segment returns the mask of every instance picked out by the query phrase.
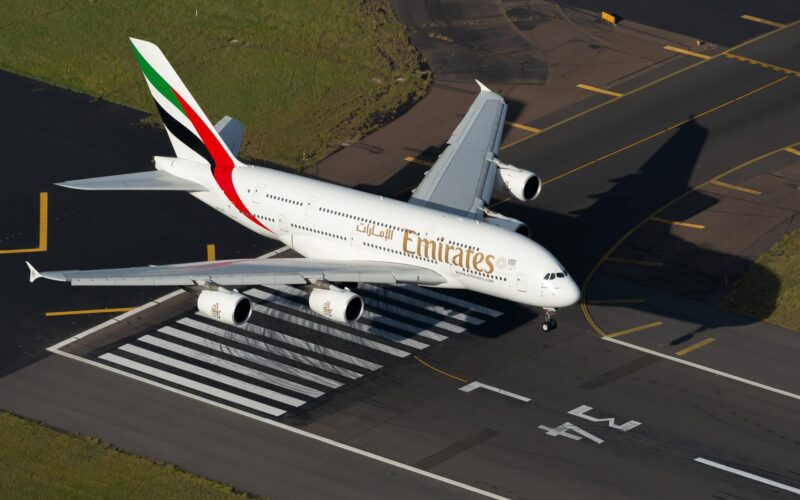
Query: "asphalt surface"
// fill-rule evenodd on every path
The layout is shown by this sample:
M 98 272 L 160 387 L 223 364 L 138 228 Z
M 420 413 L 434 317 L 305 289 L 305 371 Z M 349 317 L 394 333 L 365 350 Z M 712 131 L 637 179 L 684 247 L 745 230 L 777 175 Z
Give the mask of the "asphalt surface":
M 697 463 L 702 457 L 797 488 L 800 483 L 800 399 L 673 361 L 671 341 L 698 325 L 718 330 L 716 342 L 687 356 L 706 367 L 795 394 L 800 390 L 796 367 L 800 338 L 793 332 L 720 311 L 712 305 L 726 285 L 706 285 L 695 295 L 681 296 L 661 282 L 635 283 L 608 265 L 598 266 L 605 253 L 652 213 L 710 178 L 799 141 L 800 83 L 798 76 L 719 56 L 547 130 L 502 151 L 502 160 L 532 168 L 548 181 L 535 205 L 501 203 L 496 209 L 530 223 L 536 239 L 557 254 L 579 281 L 587 281 L 587 298 L 641 297 L 647 300 L 634 306 L 589 306 L 589 314 L 607 334 L 659 319 L 669 334 L 637 332 L 616 339 L 666 355 L 666 359 L 601 339 L 578 307 L 559 312 L 557 334 L 541 335 L 537 312 L 511 307 L 499 318 L 419 352 L 392 363 L 316 404 L 285 414 L 281 422 L 504 496 L 562 498 L 780 498 L 788 492 Z M 19 370 L 15 368 L 41 355 L 41 347 L 97 322 L 92 318 L 66 325 L 42 318 L 43 309 L 142 303 L 160 292 L 81 292 L 38 283 L 5 288 L 4 301 L 19 312 L 3 337 L 4 346 L 22 346 L 4 362 L 8 375 L 0 381 L 0 406 L 59 427 L 98 436 L 120 446 L 260 494 L 291 497 L 464 497 L 467 492 L 270 426 L 248 418 L 62 357 L 52 356 Z M 36 245 L 29 237 L 36 225 L 36 192 L 52 192 L 50 249 L 38 255 L 1 256 L 4 275 L 11 284 L 26 281 L 25 257 L 44 268 L 118 265 L 203 258 L 206 242 L 251 256 L 269 248 L 191 200 L 131 194 L 57 193 L 48 184 L 58 179 L 145 170 L 151 155 L 168 152 L 160 132 L 136 125 L 139 114 L 5 74 L 0 82 L 4 104 L 3 131 L 20 174 L 4 169 L 3 197 L 18 214 L 2 231 L 6 247 Z M 795 25 L 737 50 L 738 54 L 797 70 L 799 28 Z M 724 269 L 742 270 L 750 263 L 745 255 L 704 248 L 675 229 L 658 234 L 667 249 L 680 245 L 702 267 L 725 261 Z M 711 213 L 720 199 L 700 191 L 691 202 L 661 216 L 683 221 Z M 792 166 L 789 157 L 776 165 L 772 157 L 743 166 L 734 182 L 742 184 L 763 173 Z M 457 390 L 473 380 L 531 399 L 525 402 L 484 389 L 467 392 Z M 636 252 L 641 246 L 621 245 L 619 252 Z M 553 431 L 568 422 L 580 430 Z M 643 258 L 637 253 L 619 253 L 620 258 Z M 86 196 L 101 201 L 87 207 Z

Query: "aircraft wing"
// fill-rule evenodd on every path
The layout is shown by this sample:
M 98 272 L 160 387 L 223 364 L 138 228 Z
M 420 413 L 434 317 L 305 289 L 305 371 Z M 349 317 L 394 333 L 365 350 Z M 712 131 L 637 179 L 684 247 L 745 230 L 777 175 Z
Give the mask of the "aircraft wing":
M 490 202 L 496 169 L 494 159 L 499 149 L 506 113 L 506 105 L 502 97 L 492 92 L 478 81 L 481 91 L 447 142 L 448 146 L 427 173 L 424 179 L 414 191 L 409 203 L 428 207 L 470 218 L 483 219 L 483 207 Z
M 332 282 L 358 282 L 387 284 L 410 283 L 426 285 L 433 285 L 445 282 L 441 275 L 428 269 L 406 264 L 369 261 L 350 261 L 298 258 L 256 259 L 210 261 L 169 265 L 93 270 L 77 270 L 38 272 L 30 263 L 26 262 L 30 270 L 30 282 L 42 278 L 69 283 L 73 286 L 189 286 L 204 283 L 212 283 L 223 286 L 286 285 L 303 285 L 316 280 L 324 280 Z

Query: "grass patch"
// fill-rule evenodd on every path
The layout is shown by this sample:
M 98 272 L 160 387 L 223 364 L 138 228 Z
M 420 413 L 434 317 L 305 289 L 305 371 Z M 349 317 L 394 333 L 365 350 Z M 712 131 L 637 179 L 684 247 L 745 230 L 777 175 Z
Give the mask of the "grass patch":
M 153 498 L 220 499 L 247 498 L 242 494 L 238 494 L 231 488 L 179 470 L 171 465 L 162 465 L 149 460 L 122 452 L 99 440 L 61 433 L 34 422 L 3 412 L 0 416 L 0 498 L 76 498 Z
M 155 114 L 155 109 L 127 38 L 131 36 L 157 43 L 213 122 L 228 114 L 244 122 L 247 128 L 243 150 L 245 155 L 299 168 L 318 162 L 345 141 L 356 141 L 423 96 L 429 82 L 429 73 L 420 70 L 420 59 L 386 0 L 337 1 L 325 0 L 283 0 L 222 2 L 211 0 L 140 1 L 132 0 L 50 0 L 46 1 L 6 0 L 0 22 L 0 68 Z
M 787 235 L 757 260 L 736 284 L 733 290 L 723 302 L 723 306 L 734 311 L 762 319 L 800 331 L 800 229 Z

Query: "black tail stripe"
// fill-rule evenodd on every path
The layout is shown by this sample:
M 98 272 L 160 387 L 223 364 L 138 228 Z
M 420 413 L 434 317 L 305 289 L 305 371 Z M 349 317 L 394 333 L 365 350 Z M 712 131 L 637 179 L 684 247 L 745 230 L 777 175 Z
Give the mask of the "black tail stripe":
M 212 172 L 214 172 L 215 164 L 212 156 L 203 142 L 198 137 L 182 124 L 166 112 L 156 100 L 156 105 L 162 120 L 165 126 L 171 134 L 196 153 L 210 163 Z

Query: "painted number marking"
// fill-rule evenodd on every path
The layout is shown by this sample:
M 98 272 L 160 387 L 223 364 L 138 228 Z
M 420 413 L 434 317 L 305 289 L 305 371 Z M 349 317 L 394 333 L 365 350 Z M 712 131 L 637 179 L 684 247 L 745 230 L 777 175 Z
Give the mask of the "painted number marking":
M 571 415 L 588 420 L 595 423 L 606 422 L 608 426 L 614 429 L 626 432 L 641 425 L 641 422 L 633 420 L 628 421 L 623 424 L 616 424 L 614 417 L 603 418 L 593 417 L 587 414 L 594 408 L 587 405 L 582 405 L 568 412 Z
M 592 434 L 569 422 L 566 422 L 555 428 L 550 428 L 543 425 L 538 426 L 539 429 L 546 431 L 547 435 L 554 437 L 561 436 L 578 441 L 584 438 L 586 438 L 598 444 L 602 444 L 604 440 Z
M 565 422 L 557 427 L 551 428 L 544 425 L 539 425 L 538 428 L 545 431 L 548 436 L 555 437 L 562 436 L 577 441 L 585 438 L 597 444 L 602 444 L 604 440 L 592 434 L 569 422 Z M 622 424 L 617 424 L 613 417 L 600 418 L 587 414 L 594 409 L 587 405 L 582 405 L 567 412 L 569 414 L 589 421 L 595 423 L 606 423 L 610 428 L 624 432 L 629 431 L 641 425 L 641 422 L 630 420 Z

